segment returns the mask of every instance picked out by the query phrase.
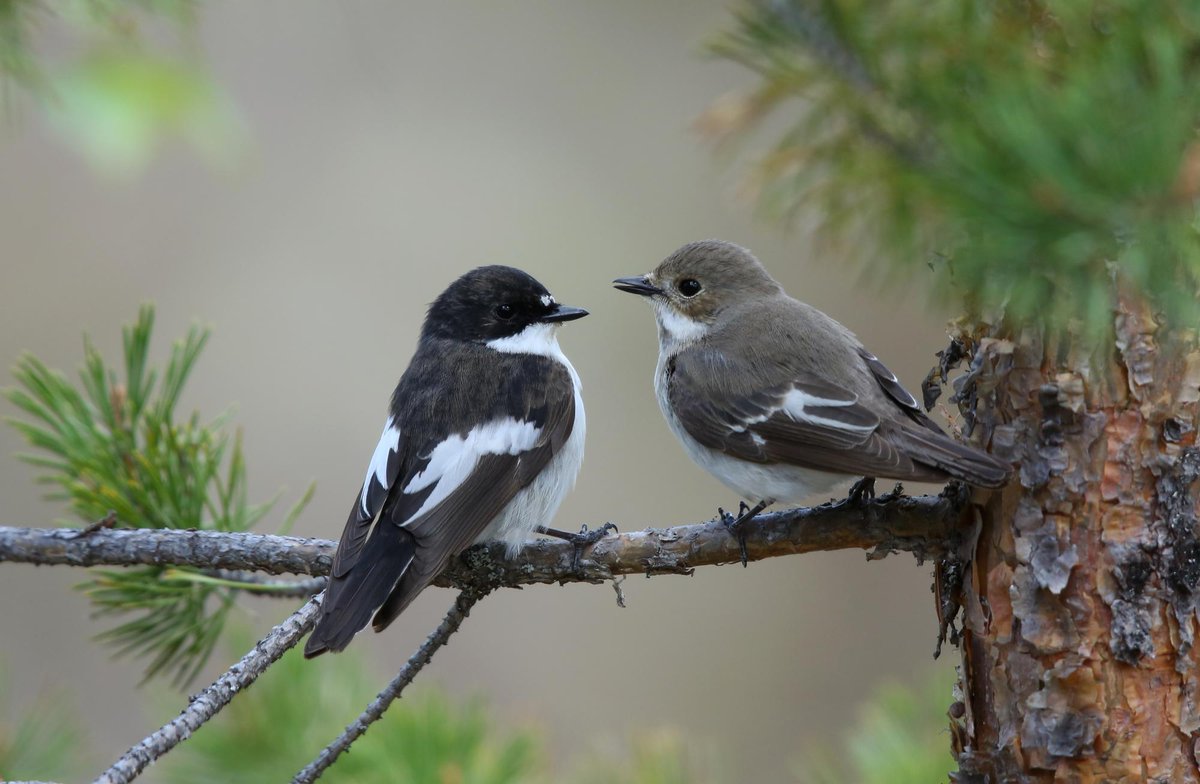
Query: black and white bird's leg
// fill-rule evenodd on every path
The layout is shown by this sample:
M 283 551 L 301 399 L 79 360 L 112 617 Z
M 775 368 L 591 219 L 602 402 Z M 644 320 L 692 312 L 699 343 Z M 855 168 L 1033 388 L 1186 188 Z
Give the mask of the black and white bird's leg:
M 757 515 L 774 502 L 773 499 L 764 499 L 753 507 L 748 507 L 744 501 L 739 502 L 738 516 L 736 518 L 719 506 L 718 510 L 721 521 L 729 532 L 738 538 L 741 562 L 744 568 L 748 563 L 748 556 L 746 548 L 746 525 Z
M 617 526 L 611 522 L 607 522 L 595 530 L 589 530 L 588 524 L 583 524 L 578 534 L 541 526 L 536 529 L 536 533 L 568 541 L 573 545 L 572 570 L 578 573 L 580 569 L 580 558 L 583 550 L 599 541 L 607 535 L 609 531 L 618 532 Z
M 850 503 L 859 506 L 864 506 L 872 502 L 875 498 L 875 477 L 863 477 L 852 485 L 848 494 L 847 499 Z

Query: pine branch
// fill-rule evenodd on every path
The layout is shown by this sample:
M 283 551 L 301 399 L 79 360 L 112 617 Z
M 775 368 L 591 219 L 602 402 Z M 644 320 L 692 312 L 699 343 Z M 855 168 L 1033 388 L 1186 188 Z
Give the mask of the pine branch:
M 326 577 L 313 577 L 300 580 L 280 580 L 253 572 L 217 569 L 210 569 L 200 573 L 182 572 L 179 578 L 211 583 L 243 591 L 249 595 L 270 598 L 310 598 L 326 588 Z
M 125 784 L 138 776 L 147 766 L 179 744 L 229 703 L 236 694 L 250 685 L 272 664 L 301 639 L 314 625 L 319 609 L 319 597 L 314 597 L 288 618 L 277 626 L 238 662 L 192 699 L 184 710 L 174 719 L 130 749 L 95 780 L 94 784 Z
M 321 576 L 328 574 L 336 543 L 328 540 L 229 532 L 160 530 L 98 530 L 85 535 L 74 529 L 0 527 L 0 561 L 81 566 L 187 565 L 208 569 L 226 569 Z M 581 582 L 600 583 L 625 574 L 690 574 L 695 567 L 739 562 L 738 543 L 718 520 L 702 523 L 650 529 L 609 536 L 581 552 L 576 565 L 574 546 L 564 542 L 537 539 L 510 560 L 499 543 L 471 549 L 465 558 L 458 559 L 434 582 L 441 587 L 478 587 L 480 571 L 496 586 Z M 759 515 L 750 527 L 746 540 L 748 558 L 754 560 L 808 552 L 858 548 L 870 551 L 873 558 L 895 551 L 910 551 L 923 560 L 954 552 L 966 493 L 953 484 L 938 496 L 907 496 L 888 494 L 864 504 L 841 502 Z
M 477 589 L 466 589 L 461 592 L 440 624 L 426 639 L 405 664 L 398 674 L 353 722 L 309 764 L 294 777 L 293 784 L 310 784 L 318 779 L 354 741 L 366 732 L 370 725 L 381 718 L 390 705 L 412 681 L 422 668 L 429 663 L 434 655 L 458 629 L 474 605 L 489 592 L 488 587 Z

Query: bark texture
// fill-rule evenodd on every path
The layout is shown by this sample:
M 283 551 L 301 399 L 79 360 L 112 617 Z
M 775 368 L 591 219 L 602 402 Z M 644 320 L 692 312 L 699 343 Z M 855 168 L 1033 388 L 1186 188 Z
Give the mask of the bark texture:
M 982 506 L 972 555 L 958 582 L 939 569 L 942 595 L 960 590 L 964 620 L 961 679 L 962 705 L 951 710 L 959 782 L 1145 782 L 1200 783 L 1197 765 L 1200 675 L 1195 644 L 1200 554 L 1197 526 L 1196 478 L 1200 473 L 1200 448 L 1196 445 L 1197 402 L 1200 397 L 1200 357 L 1195 330 L 1171 331 L 1160 325 L 1142 302 L 1123 297 L 1116 312 L 1113 334 L 1100 350 L 1085 352 L 1078 341 L 1050 339 L 1030 329 L 1009 340 L 987 337 L 987 329 L 958 336 L 959 345 L 973 347 L 971 368 L 957 383 L 956 399 L 982 441 L 1021 466 L 1017 479 Z

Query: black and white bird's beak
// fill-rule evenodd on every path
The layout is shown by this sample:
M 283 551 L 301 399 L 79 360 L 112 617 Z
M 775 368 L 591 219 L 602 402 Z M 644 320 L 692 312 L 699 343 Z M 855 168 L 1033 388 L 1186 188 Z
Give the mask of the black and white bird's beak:
M 583 317 L 589 315 L 588 311 L 584 309 L 563 305 L 557 305 L 555 309 L 540 318 L 539 321 L 546 323 L 560 323 L 575 320 Z
M 613 281 L 614 287 L 622 291 L 643 296 L 648 296 L 659 295 L 663 293 L 662 289 L 650 283 L 646 276 L 618 278 Z

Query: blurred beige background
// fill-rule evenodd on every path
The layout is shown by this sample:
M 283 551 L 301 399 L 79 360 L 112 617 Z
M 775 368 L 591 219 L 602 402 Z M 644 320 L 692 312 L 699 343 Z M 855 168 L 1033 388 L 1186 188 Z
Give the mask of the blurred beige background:
M 425 306 L 456 274 L 481 263 L 515 263 L 538 277 L 564 302 L 589 308 L 593 316 L 564 328 L 561 341 L 583 378 L 590 426 L 585 469 L 556 521 L 564 529 L 611 520 L 626 529 L 703 520 L 737 500 L 687 460 L 661 421 L 650 386 L 656 348 L 649 309 L 608 286 L 613 277 L 643 272 L 684 241 L 717 236 L 752 247 L 792 293 L 846 321 L 914 390 L 943 340 L 942 315 L 903 291 L 880 291 L 837 258 L 815 256 L 806 237 L 758 219 L 736 187 L 744 169 L 720 161 L 689 127 L 712 99 L 751 80 L 747 72 L 703 57 L 703 43 L 731 19 L 719 2 L 328 3 L 305 0 L 287 3 L 208 3 L 201 8 L 201 44 L 220 83 L 232 94 L 254 141 L 235 174 L 214 172 L 185 150 L 169 150 L 141 177 L 125 182 L 101 179 L 30 114 L 0 140 L 0 361 L 9 366 L 26 349 L 60 369 L 77 367 L 83 330 L 115 357 L 120 328 L 145 300 L 159 304 L 158 354 L 195 319 L 213 325 L 214 335 L 191 384 L 189 402 L 209 416 L 234 401 L 257 499 L 286 486 L 285 506 L 314 478 L 318 492 L 296 532 L 336 538 L 374 445 L 392 387 L 410 356 Z M 420 679 L 462 695 L 485 694 L 498 715 L 543 725 L 560 760 L 587 748 L 613 748 L 645 727 L 677 726 L 701 756 L 716 747 L 735 781 L 781 781 L 803 742 L 831 738 L 853 719 L 856 705 L 883 680 L 915 681 L 929 671 L 936 628 L 928 571 L 904 555 L 868 565 L 860 551 L 806 556 L 624 583 L 629 608 L 618 609 L 610 586 L 541 587 L 489 598 Z M 88 728 L 96 760 L 105 763 L 149 731 L 158 716 L 130 698 L 141 673 L 137 662 L 114 661 L 89 639 L 102 628 L 71 588 L 81 572 L 0 564 L 0 653 L 13 679 L 12 705 L 49 686 L 66 689 Z M 388 632 L 356 639 L 385 682 L 452 601 L 450 592 L 433 588 Z M 0 487 L 4 525 L 46 525 L 64 511 L 41 500 L 30 470 L 12 456 L 24 447 L 11 429 L 0 427 Z M 255 600 L 242 605 L 260 629 L 283 617 L 290 605 Z M 223 652 L 209 672 L 229 663 Z

